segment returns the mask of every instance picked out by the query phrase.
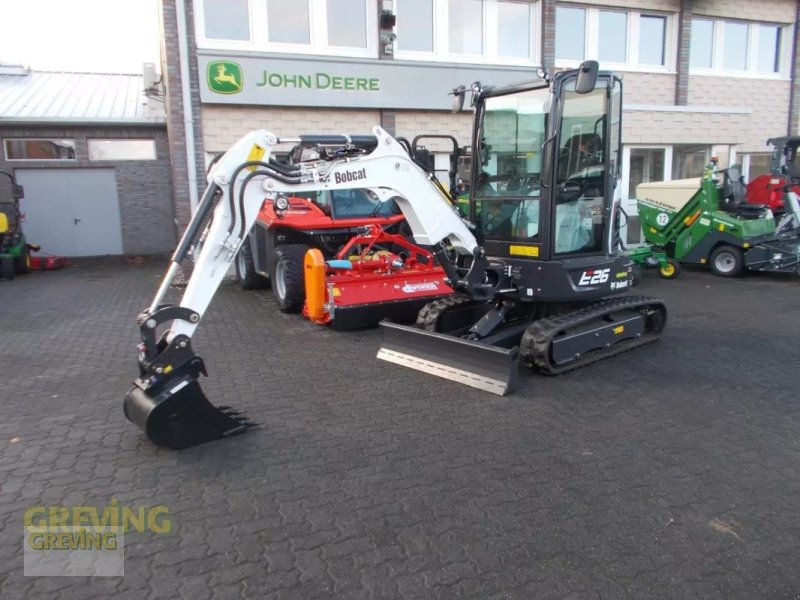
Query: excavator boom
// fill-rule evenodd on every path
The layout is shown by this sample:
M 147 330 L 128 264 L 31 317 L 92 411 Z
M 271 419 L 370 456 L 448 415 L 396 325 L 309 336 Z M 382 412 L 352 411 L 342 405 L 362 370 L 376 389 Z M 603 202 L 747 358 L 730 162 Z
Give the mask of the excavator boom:
M 473 280 L 478 294 L 483 276 L 476 267 L 462 279 L 449 258 L 451 250 L 472 259 L 473 265 L 480 265 L 481 251 L 473 234 L 432 178 L 409 155 L 405 148 L 380 127 L 375 127 L 372 136 L 306 136 L 284 140 L 267 131 L 254 131 L 241 138 L 210 170 L 206 191 L 170 262 L 169 268 L 150 306 L 137 317 L 141 333 L 139 349 L 140 375 L 126 396 L 124 406 L 126 416 L 144 430 L 153 442 L 166 447 L 182 448 L 240 433 L 253 423 L 230 407 L 215 407 L 205 397 L 197 379 L 207 373 L 203 361 L 192 351 L 191 338 L 265 201 L 302 191 L 373 188 L 381 199 L 393 198 L 406 218 L 417 244 L 433 248 L 454 286 L 467 290 Z M 278 145 L 299 143 L 320 149 L 320 158 L 286 166 L 271 158 Z M 176 304 L 164 302 L 180 264 L 193 252 L 197 253 L 194 267 L 180 302 Z M 202 233 L 202 245 L 196 244 Z

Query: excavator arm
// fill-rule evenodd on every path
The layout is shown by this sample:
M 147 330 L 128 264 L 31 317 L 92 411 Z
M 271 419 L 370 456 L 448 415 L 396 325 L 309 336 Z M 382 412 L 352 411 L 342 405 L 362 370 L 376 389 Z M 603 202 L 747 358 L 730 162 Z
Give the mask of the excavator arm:
M 203 361 L 191 349 L 191 337 L 252 226 L 265 199 L 279 202 L 281 196 L 301 192 L 366 188 L 392 191 L 378 196 L 394 198 L 407 221 L 417 244 L 431 247 L 447 273 L 452 287 L 479 297 L 490 293 L 484 274 L 486 262 L 474 236 L 430 175 L 413 161 L 404 147 L 378 126 L 372 134 L 358 139 L 345 136 L 307 136 L 297 139 L 282 139 L 262 129 L 244 136 L 215 163 L 208 176 L 208 185 L 200 203 L 173 256 L 166 274 L 151 305 L 137 317 L 142 339 L 139 349 L 140 376 L 126 396 L 124 406 L 126 416 L 143 429 L 154 443 L 167 447 L 182 448 L 233 435 L 253 425 L 247 418 L 227 407 L 216 408 L 205 397 L 197 380 L 206 371 Z M 196 242 L 204 228 L 203 242 L 179 305 L 163 303 L 181 262 L 198 249 Z M 277 145 L 289 143 L 319 144 L 319 158 L 290 165 L 280 164 L 272 156 Z M 448 248 L 473 259 L 467 274 L 460 275 L 448 254 Z

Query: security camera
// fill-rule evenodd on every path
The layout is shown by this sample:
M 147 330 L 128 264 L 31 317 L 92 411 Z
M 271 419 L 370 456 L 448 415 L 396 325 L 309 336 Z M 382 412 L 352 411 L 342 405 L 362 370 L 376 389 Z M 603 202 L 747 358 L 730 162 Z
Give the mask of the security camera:
M 395 33 L 391 32 L 385 32 L 381 34 L 382 42 L 385 43 L 393 43 L 396 41 L 397 37 Z

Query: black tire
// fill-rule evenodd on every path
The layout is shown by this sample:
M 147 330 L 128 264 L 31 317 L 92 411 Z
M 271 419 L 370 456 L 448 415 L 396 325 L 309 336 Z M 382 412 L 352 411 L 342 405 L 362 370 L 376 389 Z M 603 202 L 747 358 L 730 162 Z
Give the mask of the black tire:
M 679 262 L 672 258 L 667 258 L 668 265 L 666 268 L 659 266 L 658 271 L 659 277 L 666 279 L 672 279 L 677 278 L 680 274 L 681 270 L 681 266 Z
M 7 278 L 5 279 L 11 280 L 15 278 L 16 274 L 14 266 L 14 259 L 10 257 L 5 257 L 0 260 L 0 277 Z
M 739 248 L 729 245 L 719 245 L 711 254 L 709 260 L 709 267 L 714 274 L 723 277 L 735 277 L 742 273 L 744 261 L 742 252 Z
M 281 311 L 287 313 L 295 313 L 301 310 L 305 301 L 304 258 L 309 247 L 302 244 L 281 245 L 276 248 L 276 256 L 271 275 L 271 281 L 273 293 Z
M 246 237 L 236 257 L 235 265 L 237 282 L 243 290 L 250 290 L 263 289 L 269 287 L 269 279 L 256 272 L 252 251 L 249 238 Z
M 30 252 L 27 247 L 20 256 L 14 260 L 14 266 L 15 274 L 22 275 L 30 273 Z

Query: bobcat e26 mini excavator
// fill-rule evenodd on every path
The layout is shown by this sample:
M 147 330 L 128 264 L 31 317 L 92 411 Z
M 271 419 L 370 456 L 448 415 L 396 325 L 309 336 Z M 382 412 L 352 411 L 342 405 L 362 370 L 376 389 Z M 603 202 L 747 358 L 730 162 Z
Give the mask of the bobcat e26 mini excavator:
M 371 136 L 307 136 L 284 140 L 266 131 L 254 131 L 242 138 L 219 160 L 208 176 L 208 186 L 150 306 L 138 316 L 142 342 L 139 346 L 139 377 L 124 399 L 124 412 L 157 445 L 182 448 L 243 432 L 253 423 L 229 407 L 214 407 L 204 395 L 197 379 L 206 372 L 204 361 L 191 350 L 192 335 L 255 220 L 265 197 L 280 209 L 295 190 L 367 188 L 392 190 L 418 244 L 430 249 L 458 295 L 429 304 L 420 311 L 418 328 L 382 322 L 384 341 L 378 357 L 501 394 L 515 387 L 518 360 L 549 374 L 560 373 L 657 339 L 666 323 L 666 310 L 661 300 L 630 296 L 609 298 L 632 287 L 632 261 L 621 252 L 618 235 L 619 188 L 618 173 L 621 154 L 621 81 L 610 73 L 598 73 L 598 63 L 588 60 L 578 69 L 560 72 L 532 83 L 495 89 L 472 85 L 475 114 L 471 176 L 471 220 L 463 219 L 429 173 L 414 161 L 407 148 L 377 126 Z M 162 303 L 179 265 L 188 255 L 210 218 L 210 225 L 179 305 Z M 271 156 L 279 143 L 305 144 L 319 149 L 315 160 L 285 166 Z M 464 88 L 454 93 L 455 103 L 463 107 Z

